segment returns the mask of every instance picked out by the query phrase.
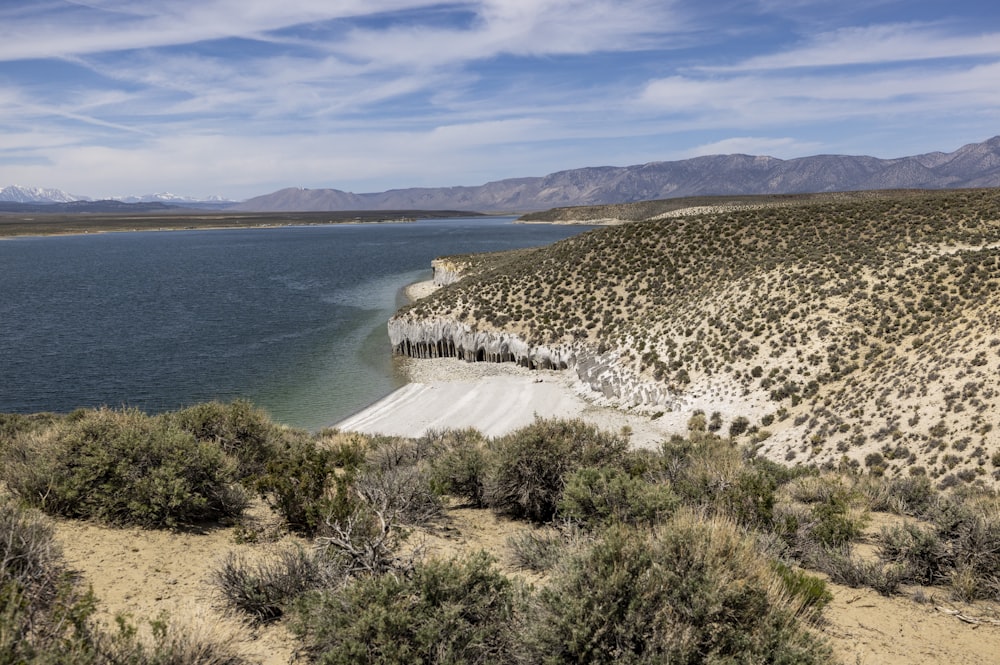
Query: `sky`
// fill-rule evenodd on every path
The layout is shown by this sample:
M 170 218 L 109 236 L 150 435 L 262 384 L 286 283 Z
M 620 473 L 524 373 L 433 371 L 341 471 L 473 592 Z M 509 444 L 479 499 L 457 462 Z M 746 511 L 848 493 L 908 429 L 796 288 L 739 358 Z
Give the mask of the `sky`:
M 953 149 L 1000 134 L 1000 2 L 958 0 L 467 0 L 1 0 L 0 5 L 0 185 L 46 187 L 95 198 L 165 192 L 196 198 L 219 196 L 238 201 L 285 187 L 332 188 L 361 193 L 398 188 L 470 185 L 588 166 L 641 164 L 711 154 L 739 153 L 789 158 L 818 154 L 863 154 L 886 158 Z

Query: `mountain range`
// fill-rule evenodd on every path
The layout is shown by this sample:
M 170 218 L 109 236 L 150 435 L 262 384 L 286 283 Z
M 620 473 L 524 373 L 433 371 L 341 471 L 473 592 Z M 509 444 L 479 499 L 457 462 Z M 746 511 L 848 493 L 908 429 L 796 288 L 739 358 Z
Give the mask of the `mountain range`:
M 133 196 L 112 197 L 98 201 L 88 196 L 70 194 L 58 189 L 48 188 L 25 187 L 18 185 L 11 185 L 0 189 L 0 203 L 27 204 L 65 204 L 86 202 L 103 203 L 114 202 L 128 204 L 161 204 L 179 206 L 189 206 L 194 205 L 195 207 L 229 205 L 237 202 L 216 196 L 212 196 L 205 199 L 198 199 L 175 195 L 167 192 Z
M 198 201 L 169 194 L 115 198 L 126 203 L 161 203 L 178 207 L 221 208 L 249 212 L 403 210 L 472 210 L 484 212 L 527 212 L 563 206 L 594 205 L 691 196 L 770 194 L 895 189 L 950 189 L 1000 186 L 1000 135 L 980 143 L 968 144 L 951 153 L 935 152 L 886 160 L 869 156 L 821 155 L 785 160 L 772 157 L 739 154 L 715 155 L 621 167 L 608 166 L 571 169 L 543 176 L 506 179 L 475 186 L 397 189 L 375 193 L 355 193 L 334 189 L 286 188 L 236 204 L 217 199 Z M 86 199 L 55 190 L 12 186 L 0 189 L 0 202 L 31 203 L 62 203 Z
M 404 209 L 451 209 L 524 212 L 562 206 L 591 205 L 704 195 L 777 194 L 888 189 L 934 189 L 1000 186 L 1000 135 L 985 142 L 967 145 L 951 153 L 936 152 L 893 159 L 864 156 L 822 155 L 786 160 L 771 157 L 736 154 L 707 156 L 677 161 L 656 162 L 624 167 L 590 167 L 563 171 L 540 177 L 507 179 L 472 187 L 414 188 L 359 195 L 334 189 L 284 189 L 237 204 L 234 209 L 249 211 Z

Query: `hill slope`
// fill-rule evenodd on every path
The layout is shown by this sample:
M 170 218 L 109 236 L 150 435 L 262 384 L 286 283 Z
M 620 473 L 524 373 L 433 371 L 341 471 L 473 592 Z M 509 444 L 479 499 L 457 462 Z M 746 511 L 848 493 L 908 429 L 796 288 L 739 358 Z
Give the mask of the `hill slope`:
M 287 189 L 251 199 L 232 208 L 245 211 L 431 209 L 453 208 L 482 211 L 533 211 L 559 206 L 593 205 L 690 196 L 770 194 L 912 188 L 926 189 L 1000 186 L 1000 135 L 982 143 L 969 144 L 951 153 L 934 153 L 894 159 L 881 159 L 865 156 L 822 155 L 786 160 L 763 156 L 719 155 L 622 167 L 596 167 L 567 170 L 540 177 L 508 179 L 471 187 L 422 188 L 400 189 L 377 193 L 355 194 L 333 189 Z
M 418 356 L 452 355 L 472 360 L 510 360 L 529 365 L 572 368 L 585 386 L 608 401 L 670 418 L 680 430 L 694 411 L 720 412 L 719 424 L 754 437 L 768 456 L 779 461 L 858 465 L 876 473 L 927 473 L 945 485 L 982 479 L 992 483 L 1000 462 L 1000 202 L 998 189 L 868 196 L 651 220 L 593 231 L 546 248 L 450 261 L 468 276 L 396 315 L 389 326 L 396 353 Z

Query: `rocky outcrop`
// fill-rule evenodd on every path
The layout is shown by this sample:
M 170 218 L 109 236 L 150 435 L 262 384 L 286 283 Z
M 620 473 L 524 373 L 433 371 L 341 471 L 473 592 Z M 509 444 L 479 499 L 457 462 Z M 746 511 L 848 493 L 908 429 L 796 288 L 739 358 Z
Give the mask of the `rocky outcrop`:
M 679 404 L 679 400 L 662 384 L 644 379 L 619 362 L 619 355 L 614 352 L 598 354 L 582 343 L 551 346 L 529 344 L 515 334 L 502 331 L 476 330 L 472 326 L 445 318 L 417 318 L 405 313 L 389 319 L 388 330 L 394 354 L 414 358 L 452 357 L 471 362 L 512 362 L 531 369 L 553 369 L 573 371 L 590 397 L 602 402 L 646 411 L 670 410 Z
M 433 271 L 433 282 L 435 286 L 446 286 L 458 281 L 464 276 L 465 266 L 447 259 L 434 259 L 431 263 Z
M 416 319 L 405 316 L 391 318 L 388 325 L 389 336 L 395 355 L 420 358 L 454 357 L 470 362 L 513 362 L 532 369 L 566 369 L 574 362 L 572 350 L 564 346 L 552 348 L 541 346 L 532 347 L 516 335 L 498 331 L 477 331 L 468 325 L 444 318 Z

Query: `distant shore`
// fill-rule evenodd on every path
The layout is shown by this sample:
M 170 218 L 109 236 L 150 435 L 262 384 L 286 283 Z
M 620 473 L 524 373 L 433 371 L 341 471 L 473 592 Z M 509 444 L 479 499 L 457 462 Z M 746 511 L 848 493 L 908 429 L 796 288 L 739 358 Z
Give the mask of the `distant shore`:
M 480 213 L 459 211 L 368 211 L 247 213 L 233 212 L 182 211 L 169 213 L 146 214 L 94 213 L 0 213 L 0 239 L 16 237 L 38 237 L 126 232 L 200 230 L 254 229 L 353 224 L 409 223 L 424 219 L 435 219 L 480 216 Z

